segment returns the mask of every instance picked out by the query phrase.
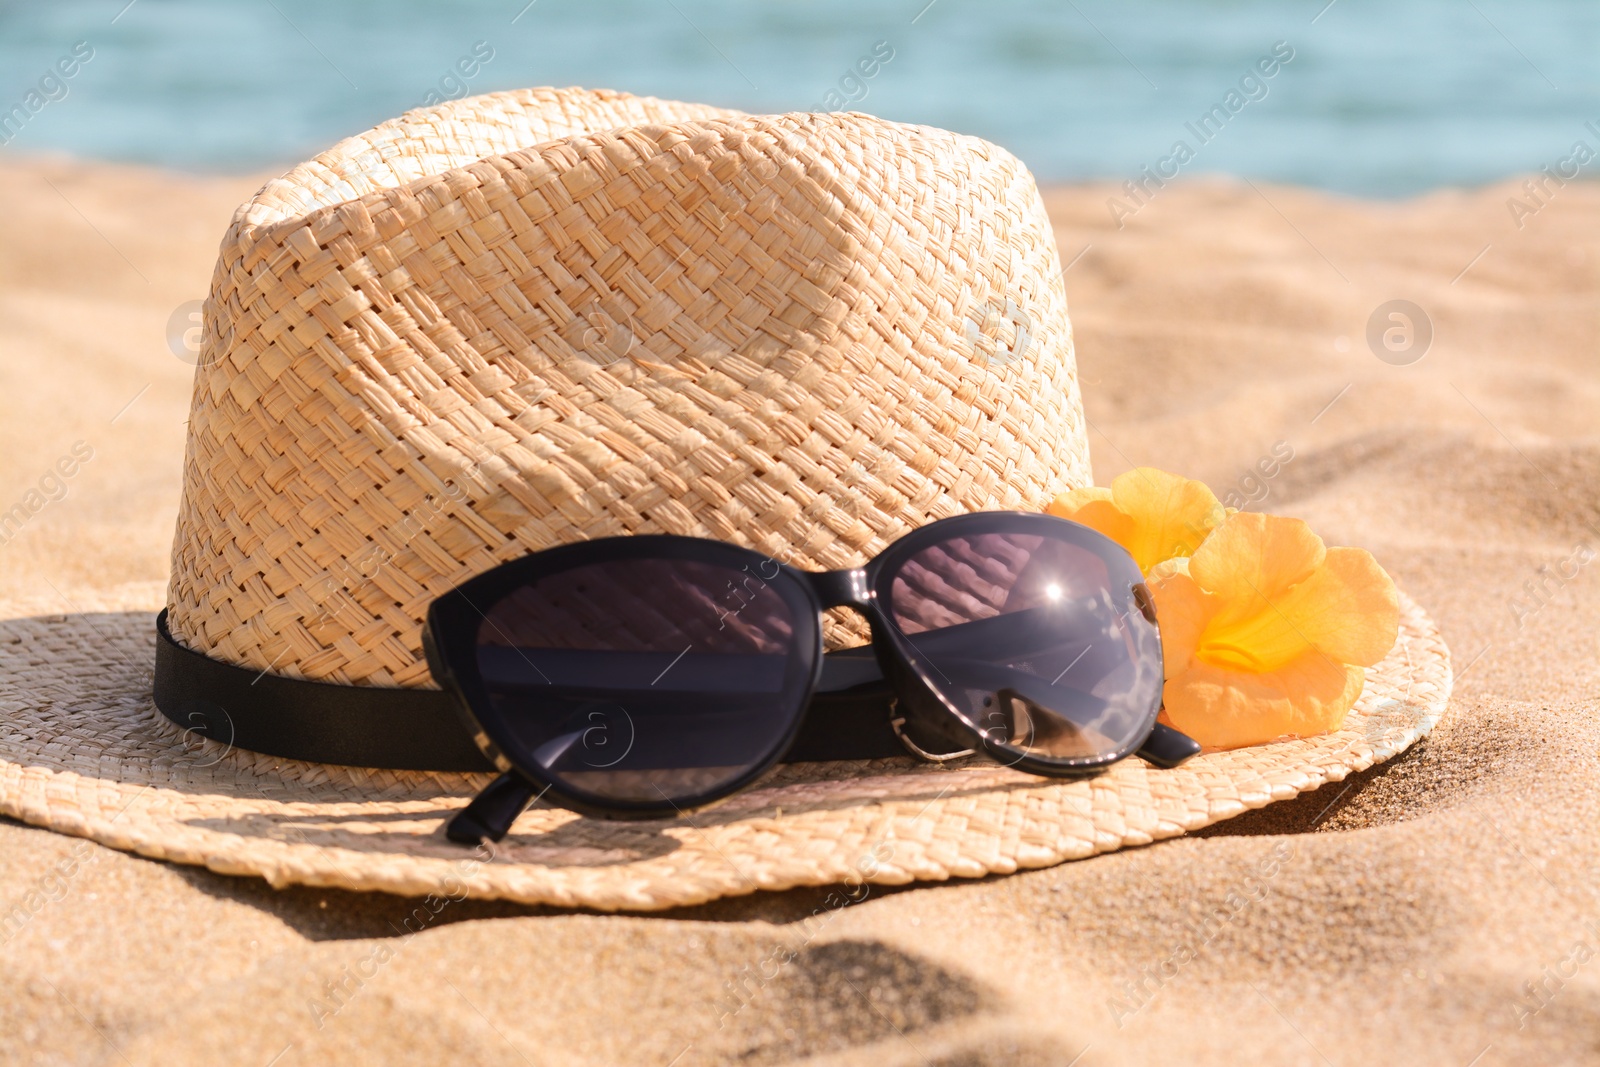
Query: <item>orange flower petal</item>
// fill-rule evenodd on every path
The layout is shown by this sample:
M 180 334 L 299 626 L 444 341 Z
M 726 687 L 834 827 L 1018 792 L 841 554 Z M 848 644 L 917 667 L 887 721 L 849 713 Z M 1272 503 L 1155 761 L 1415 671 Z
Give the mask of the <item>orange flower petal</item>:
M 1230 515 L 1182 567 L 1165 563 L 1150 580 L 1162 631 L 1167 682 L 1164 692 L 1166 719 L 1209 747 L 1232 748 L 1285 736 L 1309 736 L 1336 729 L 1363 689 L 1363 666 L 1379 663 L 1398 638 L 1398 599 L 1392 582 L 1367 551 L 1327 547 L 1302 521 L 1269 515 L 1242 513 Z
M 1298 520 L 1262 515 L 1230 518 L 1191 563 L 1190 575 L 1221 602 L 1199 655 L 1220 666 L 1257 671 L 1273 670 L 1314 648 L 1344 663 L 1375 664 L 1391 649 L 1398 633 L 1398 602 L 1393 583 L 1364 549 L 1329 549 Z M 1302 574 L 1304 579 L 1285 588 L 1288 578 Z
M 1269 602 L 1283 596 L 1289 589 L 1308 578 L 1323 562 L 1327 551 L 1321 539 L 1301 520 L 1260 513 L 1240 512 L 1229 516 L 1193 555 L 1190 562 L 1190 573 L 1202 588 L 1223 598 L 1229 606 L 1224 610 L 1230 617 L 1253 613 Z
M 1046 510 L 1052 514 L 1071 519 L 1076 510 L 1093 501 L 1111 501 L 1112 496 L 1110 488 L 1096 486 L 1086 486 L 1060 493 Z
M 1323 567 L 1289 593 L 1281 607 L 1307 642 L 1343 663 L 1370 666 L 1379 663 L 1396 642 L 1398 634 L 1398 594 L 1392 581 L 1367 550 L 1352 548 L 1330 548 Z
M 1175 561 L 1169 561 L 1160 565 L 1152 572 L 1147 583 L 1153 597 L 1162 642 L 1165 676 L 1172 679 L 1187 670 L 1194 657 L 1212 613 L 1208 598 L 1187 573 L 1172 565 Z
M 1047 509 L 1050 513 L 1092 527 L 1123 546 L 1147 574 L 1154 565 L 1172 557 L 1190 555 L 1225 517 L 1225 509 L 1205 484 L 1153 468 L 1137 468 L 1116 477 L 1110 488 L 1088 487 L 1061 494 Z
M 1134 521 L 1134 534 L 1125 546 L 1146 573 L 1158 563 L 1174 557 L 1191 555 L 1224 518 L 1224 508 L 1204 483 L 1152 468 L 1137 468 L 1118 476 L 1112 483 L 1111 490 L 1116 506 Z
M 1125 547 L 1133 534 L 1133 520 L 1112 503 L 1110 490 L 1100 487 L 1088 487 L 1059 495 L 1047 510 L 1049 513 L 1087 526 Z
M 1169 723 L 1209 748 L 1232 749 L 1285 737 L 1311 737 L 1339 728 L 1365 686 L 1362 667 L 1343 665 L 1313 650 L 1278 671 L 1261 674 L 1228 670 L 1197 661 L 1185 672 L 1168 678 L 1164 688 L 1165 709 L 1163 715 Z

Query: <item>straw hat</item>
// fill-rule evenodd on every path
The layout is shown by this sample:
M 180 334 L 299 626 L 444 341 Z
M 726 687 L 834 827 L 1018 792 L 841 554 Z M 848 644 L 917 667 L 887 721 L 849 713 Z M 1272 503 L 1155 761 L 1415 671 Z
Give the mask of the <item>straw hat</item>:
M 431 687 L 418 631 L 429 600 L 468 577 L 529 551 L 588 537 L 654 531 L 729 539 L 815 569 L 854 566 L 918 524 L 968 510 L 1040 507 L 1062 488 L 1091 481 L 1060 262 L 1032 176 L 1007 152 L 974 138 L 852 114 L 760 116 L 606 92 L 540 89 L 483 96 L 410 113 L 342 143 L 268 184 L 234 216 L 206 304 L 167 605 L 172 636 L 187 649 L 256 671 L 354 686 Z M 666 908 L 764 888 L 976 876 L 1050 864 L 1179 834 L 1343 777 L 1402 751 L 1439 719 L 1450 690 L 1449 654 L 1427 615 L 1402 597 L 1401 639 L 1338 734 L 1197 757 L 1175 771 L 1130 759 L 1093 780 L 1052 782 L 972 760 L 931 767 L 905 759 L 784 765 L 757 788 L 682 820 L 642 823 L 599 821 L 535 805 L 490 857 L 446 842 L 442 824 L 489 780 L 487 774 L 384 770 L 298 762 L 236 749 L 167 721 L 151 702 L 155 604 L 109 594 L 65 617 L 0 603 L 0 813 L 132 851 L 270 881 L 616 909 Z M 834 647 L 865 636 L 842 614 L 828 630 Z

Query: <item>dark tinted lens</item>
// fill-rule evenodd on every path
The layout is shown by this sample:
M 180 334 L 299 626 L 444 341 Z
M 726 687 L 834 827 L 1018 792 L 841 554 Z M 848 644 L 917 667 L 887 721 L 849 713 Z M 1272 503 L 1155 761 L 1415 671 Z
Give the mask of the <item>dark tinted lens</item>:
M 935 688 L 991 740 L 1037 758 L 1073 760 L 1111 755 L 1141 740 L 1159 703 L 1163 678 L 1157 629 L 1140 611 L 1131 588 L 1141 580 L 1134 564 L 1066 539 L 1034 534 L 985 534 L 949 539 L 911 555 L 890 577 L 890 614 L 908 643 L 911 656 Z
M 519 759 L 530 760 L 569 790 L 604 800 L 643 803 L 675 802 L 717 791 L 771 757 L 799 715 L 814 664 L 816 621 L 805 617 L 805 601 L 784 577 L 765 582 L 755 570 L 689 560 L 625 559 L 567 570 L 520 589 L 491 606 L 478 630 L 477 663 L 488 697 L 520 745 Z

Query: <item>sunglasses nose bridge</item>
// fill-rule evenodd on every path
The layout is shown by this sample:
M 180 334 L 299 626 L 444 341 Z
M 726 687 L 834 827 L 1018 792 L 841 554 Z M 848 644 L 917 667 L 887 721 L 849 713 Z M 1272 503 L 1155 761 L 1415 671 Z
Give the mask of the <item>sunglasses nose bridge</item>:
M 865 568 L 854 568 L 822 572 L 812 572 L 805 575 L 816 595 L 824 608 L 845 606 L 863 608 L 870 604 L 871 594 Z

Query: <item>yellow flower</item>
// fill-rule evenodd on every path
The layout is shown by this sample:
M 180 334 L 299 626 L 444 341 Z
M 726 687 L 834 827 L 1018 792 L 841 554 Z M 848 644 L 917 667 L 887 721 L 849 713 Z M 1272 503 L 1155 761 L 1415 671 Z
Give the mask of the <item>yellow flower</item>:
M 1156 564 L 1175 557 L 1189 556 L 1224 519 L 1227 512 L 1206 484 L 1153 468 L 1137 468 L 1115 477 L 1109 488 L 1087 487 L 1060 494 L 1047 508 L 1048 513 L 1089 526 L 1126 548 L 1147 576 Z
M 1364 667 L 1379 663 L 1398 639 L 1398 600 L 1393 582 L 1365 549 L 1329 547 L 1301 520 L 1254 513 L 1230 515 L 1187 560 L 1176 560 L 1158 569 L 1150 581 L 1161 632 L 1165 662 L 1164 719 L 1208 747 L 1225 749 L 1260 743 L 1284 736 L 1306 737 L 1337 729 L 1363 690 Z

